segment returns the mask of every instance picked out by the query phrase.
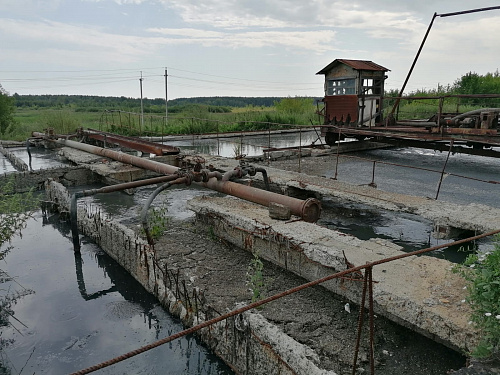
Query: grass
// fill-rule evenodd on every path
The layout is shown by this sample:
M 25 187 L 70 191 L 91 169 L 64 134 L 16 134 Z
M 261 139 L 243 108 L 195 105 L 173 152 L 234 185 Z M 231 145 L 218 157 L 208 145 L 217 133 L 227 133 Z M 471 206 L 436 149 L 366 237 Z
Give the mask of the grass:
M 70 108 L 64 109 L 19 109 L 15 114 L 16 123 L 13 131 L 3 136 L 4 139 L 23 141 L 30 137 L 33 132 L 41 132 L 48 127 L 53 128 L 57 134 L 73 134 L 77 128 L 93 128 L 128 135 L 156 136 L 172 134 L 194 134 L 241 131 L 277 129 L 289 126 L 310 124 L 311 120 L 318 125 L 318 116 L 314 114 L 313 109 L 305 113 L 288 113 L 284 111 L 277 111 L 274 107 L 257 110 L 251 106 L 247 112 L 239 109 L 229 113 L 193 112 L 171 115 L 166 122 L 164 115 L 144 114 L 143 118 L 137 113 L 114 111 L 90 112 L 76 111 Z
M 471 321 L 481 332 L 481 338 L 477 347 L 472 351 L 471 355 L 480 358 L 486 358 L 500 355 L 500 237 L 498 234 L 495 239 L 494 250 L 481 254 L 472 254 L 468 256 L 465 262 L 461 265 L 454 267 L 453 271 L 461 275 L 467 282 L 468 296 L 466 300 L 471 306 L 472 310 Z
M 71 109 L 18 109 L 14 116 L 16 123 L 13 131 L 3 136 L 4 139 L 21 141 L 25 140 L 31 136 L 33 132 L 42 132 L 47 128 L 51 127 L 55 129 L 58 134 L 70 134 L 80 127 L 99 127 L 101 113 L 91 112 L 77 112 Z
M 269 130 L 306 125 L 320 125 L 322 121 L 316 113 L 316 108 L 311 99 L 299 98 L 285 98 L 271 107 L 258 107 L 250 106 L 243 108 L 232 108 L 231 112 L 223 113 L 215 113 L 208 110 L 206 106 L 190 106 L 182 113 L 169 114 L 168 121 L 160 114 L 144 113 L 143 118 L 137 113 L 114 111 L 98 111 L 94 108 L 86 112 L 82 110 L 69 107 L 60 109 L 18 109 L 14 116 L 16 121 L 11 132 L 1 137 L 5 139 L 22 141 L 30 137 L 33 131 L 40 132 L 49 127 L 53 128 L 57 134 L 73 134 L 77 128 L 94 128 L 126 135 L 137 136 L 159 136 L 163 135 L 217 133 L 240 131 Z M 438 112 L 439 99 L 405 101 L 401 102 L 398 114 L 399 120 L 410 119 L 427 119 Z M 459 104 L 456 98 L 449 98 L 444 101 L 443 112 L 464 112 L 487 106 L 493 106 L 492 102 L 474 106 Z M 385 113 L 389 112 L 392 107 L 392 99 L 386 99 L 385 104 Z

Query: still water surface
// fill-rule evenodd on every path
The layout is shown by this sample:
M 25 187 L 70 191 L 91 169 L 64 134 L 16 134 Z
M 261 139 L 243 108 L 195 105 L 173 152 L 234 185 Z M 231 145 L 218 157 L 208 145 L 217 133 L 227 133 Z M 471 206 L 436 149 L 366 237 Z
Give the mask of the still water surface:
M 182 324 L 170 316 L 142 286 L 97 246 L 83 238 L 81 256 L 74 255 L 69 226 L 59 220 L 58 216 L 45 217 L 39 211 L 23 232 L 22 238 L 16 237 L 12 243 L 13 248 L 0 267 L 15 278 L 15 282 L 1 284 L 2 289 L 12 292 L 26 288 L 35 292 L 20 299 L 13 307 L 15 317 L 27 327 L 11 318 L 12 325 L 2 328 L 1 339 L 14 341 L 3 351 L 1 359 L 3 365 L 11 369 L 11 374 L 18 374 L 24 366 L 23 374 L 65 374 L 83 369 L 148 344 L 182 330 Z M 99 373 L 108 374 L 232 374 L 231 370 L 205 348 L 194 335 L 162 346 L 100 371 Z

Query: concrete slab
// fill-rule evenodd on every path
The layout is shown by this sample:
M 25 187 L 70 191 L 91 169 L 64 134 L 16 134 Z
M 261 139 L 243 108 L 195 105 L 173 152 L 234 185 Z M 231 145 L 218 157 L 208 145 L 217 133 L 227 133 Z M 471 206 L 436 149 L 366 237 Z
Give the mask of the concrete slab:
M 394 211 L 412 213 L 433 221 L 436 226 L 446 226 L 483 233 L 495 230 L 500 228 L 500 209 L 474 203 L 466 205 L 461 205 L 432 199 L 382 191 L 368 186 L 358 186 L 327 178 L 273 168 L 265 165 L 259 166 L 266 169 L 271 183 L 278 186 L 285 194 L 294 195 L 298 193 L 313 194 L 319 197 L 329 196 L 350 202 L 365 204 L 374 207 Z M 222 170 L 231 170 L 239 164 L 238 160 L 217 157 L 205 156 L 206 164 Z M 256 175 L 254 179 L 261 180 L 261 175 Z
M 386 240 L 376 239 L 364 241 L 351 236 L 312 224 L 300 221 L 288 222 L 274 220 L 269 217 L 267 209 L 235 198 L 199 197 L 188 202 L 189 207 L 212 226 L 215 234 L 227 241 L 247 250 L 258 253 L 262 257 L 308 280 L 315 280 L 347 268 L 344 256 L 355 266 L 397 255 L 402 254 L 402 248 Z M 467 304 L 462 302 L 466 297 L 464 280 L 451 272 L 452 264 L 448 261 L 424 256 L 418 257 L 414 256 L 378 266 L 373 269 L 375 305 L 377 313 L 455 349 L 470 350 L 477 342 L 476 333 L 468 323 L 470 310 Z M 360 281 L 341 280 L 324 283 L 324 287 L 359 304 L 362 284 Z
M 96 155 L 72 148 L 64 147 L 58 153 L 76 164 L 87 168 L 98 175 L 101 176 L 104 183 L 112 185 L 113 184 L 133 181 L 146 178 L 158 176 L 158 174 L 148 170 L 143 169 L 106 158 L 100 155 Z M 175 157 L 167 156 L 154 158 L 157 160 L 172 164 L 175 163 Z

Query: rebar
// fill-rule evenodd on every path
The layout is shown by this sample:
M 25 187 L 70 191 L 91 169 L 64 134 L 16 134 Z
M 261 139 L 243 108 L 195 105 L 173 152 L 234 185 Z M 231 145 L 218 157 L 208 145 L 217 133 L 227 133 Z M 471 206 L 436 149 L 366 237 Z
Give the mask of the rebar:
M 101 363 L 73 373 L 70 375 L 80 375 L 87 374 L 112 365 L 167 343 L 179 338 L 198 331 L 228 318 L 242 313 L 278 299 L 295 293 L 305 289 L 348 274 L 365 269 L 371 268 L 378 265 L 405 258 L 433 251 L 439 249 L 451 246 L 459 245 L 466 242 L 473 241 L 500 233 L 500 229 L 447 244 L 438 245 L 433 247 L 399 255 L 383 259 L 347 269 L 301 285 L 258 301 L 251 303 L 248 305 L 211 319 L 192 327 L 137 349 Z

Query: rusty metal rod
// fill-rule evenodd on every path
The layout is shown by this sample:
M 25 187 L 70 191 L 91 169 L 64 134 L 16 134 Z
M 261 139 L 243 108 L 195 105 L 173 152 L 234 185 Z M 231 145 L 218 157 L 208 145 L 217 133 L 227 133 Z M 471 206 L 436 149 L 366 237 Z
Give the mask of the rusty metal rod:
M 429 34 L 434 22 L 435 18 L 437 17 L 437 13 L 434 13 L 430 23 L 425 34 L 420 46 L 415 57 L 408 73 L 406 77 L 402 87 L 399 92 L 398 97 L 401 97 L 404 91 L 413 71 L 416 64 Z M 396 100 L 390 113 L 389 116 L 394 116 L 394 114 L 399 105 L 400 101 L 400 99 L 396 99 Z
M 437 200 L 439 195 L 445 171 L 453 146 L 453 141 L 454 143 L 453 139 L 450 144 L 450 148 L 446 159 L 442 169 L 440 178 L 439 183 L 437 189 L 435 200 Z
M 353 267 L 337 273 L 326 276 L 320 279 L 314 280 L 256 302 L 251 303 L 245 306 L 204 322 L 175 334 L 109 360 L 101 363 L 73 373 L 70 375 L 81 375 L 90 373 L 109 366 L 150 350 L 179 338 L 195 332 L 231 317 L 242 313 L 278 299 L 295 293 L 310 287 L 315 286 L 330 280 L 358 271 L 396 260 L 422 254 L 443 248 L 458 245 L 466 242 L 473 241 L 500 233 L 500 229 L 450 243 L 439 245 L 433 247 L 399 255 L 364 264 L 364 265 Z
M 319 219 L 321 211 L 321 205 L 318 199 L 310 198 L 304 201 L 299 199 L 283 195 L 228 181 L 220 181 L 215 178 L 211 178 L 207 181 L 193 182 L 202 186 L 222 193 L 231 195 L 268 207 L 272 202 L 284 205 L 289 207 L 292 214 L 300 217 L 307 222 L 315 222 Z M 78 149 L 83 151 L 110 158 L 125 163 L 156 172 L 160 174 L 173 174 L 179 171 L 177 167 L 152 160 L 146 159 L 99 147 L 60 138 L 54 141 L 61 145 Z
M 368 267 L 365 271 L 363 287 L 362 295 L 359 314 L 357 332 L 356 341 L 354 354 L 352 368 L 352 375 L 355 375 L 357 371 L 357 363 L 360 345 L 361 341 L 362 329 L 364 322 L 364 310 L 367 291 L 368 281 Z

